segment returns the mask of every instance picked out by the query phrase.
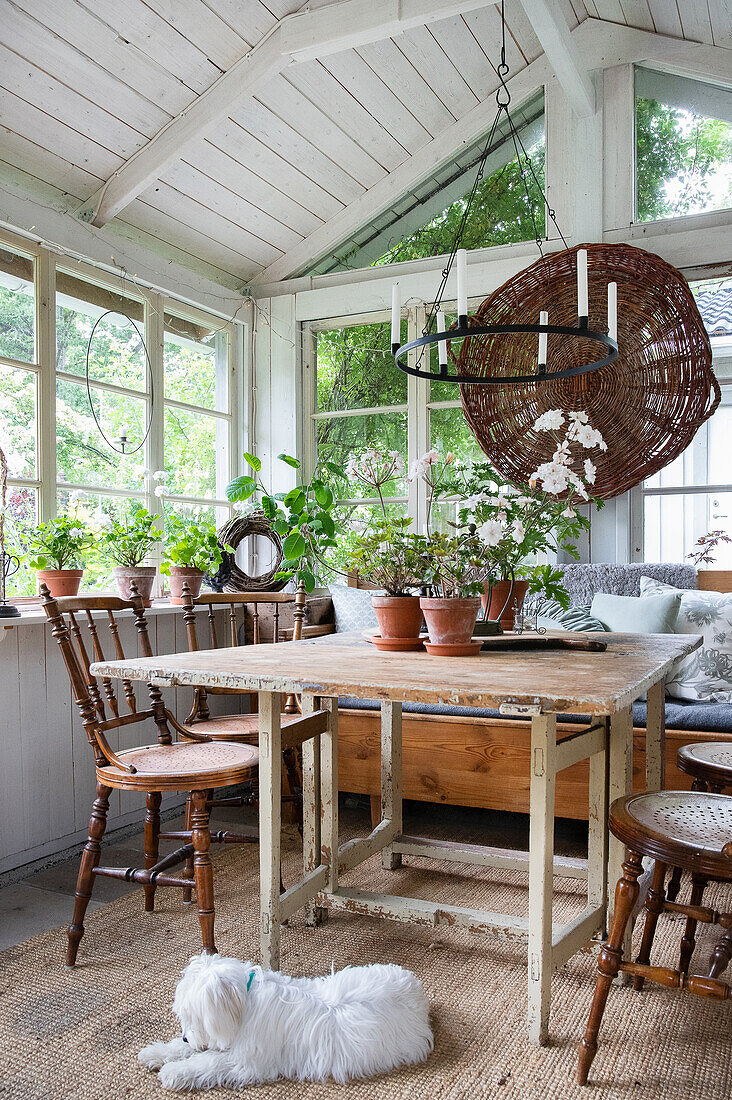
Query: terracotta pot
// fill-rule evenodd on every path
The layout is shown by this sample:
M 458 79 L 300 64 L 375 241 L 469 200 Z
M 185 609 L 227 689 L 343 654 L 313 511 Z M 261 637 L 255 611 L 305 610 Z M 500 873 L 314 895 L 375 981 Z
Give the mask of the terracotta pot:
M 371 599 L 382 639 L 415 639 L 419 637 L 423 618 L 419 596 L 383 596 L 373 595 Z
M 420 597 L 420 604 L 427 626 L 430 642 L 441 645 L 462 645 L 470 641 L 481 602 L 480 596 L 463 598 Z
M 139 596 L 141 596 L 145 607 L 151 607 L 151 594 L 157 571 L 156 566 L 140 566 L 131 567 L 114 567 L 112 571 L 120 598 L 127 600 L 131 599 L 130 585 L 134 582 Z
M 490 596 L 490 602 L 488 606 L 488 598 L 489 586 L 486 584 L 484 594 L 481 598 L 481 603 L 487 619 L 495 621 L 501 613 L 508 599 L 511 586 L 511 580 L 499 580 L 493 584 Z M 518 579 L 514 581 L 509 603 L 502 615 L 500 621 L 501 626 L 504 631 L 513 630 L 515 613 L 514 606 L 515 602 L 520 608 L 528 590 L 528 581 Z
M 78 594 L 83 573 L 83 569 L 46 569 L 37 571 L 37 578 L 39 589 L 42 582 L 46 583 L 52 597 L 74 596 Z
M 178 605 L 183 605 L 182 590 L 186 583 L 192 595 L 195 599 L 200 593 L 205 572 L 193 567 L 171 566 L 169 581 L 170 594 L 169 599 L 171 604 Z

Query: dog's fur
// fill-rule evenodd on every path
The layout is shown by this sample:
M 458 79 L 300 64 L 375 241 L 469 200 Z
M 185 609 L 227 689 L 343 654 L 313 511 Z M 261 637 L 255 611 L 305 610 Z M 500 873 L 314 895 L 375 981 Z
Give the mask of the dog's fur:
M 181 1024 L 182 1036 L 167 1043 L 154 1043 L 140 1051 L 139 1062 L 158 1072 L 162 1087 L 177 1090 L 223 1086 L 238 1087 L 282 1079 L 322 1081 L 332 1078 L 339 1083 L 388 1071 L 400 1066 L 425 1061 L 433 1047 L 426 996 L 416 975 L 393 964 L 349 967 L 325 977 L 294 978 L 228 957 L 202 955 L 192 958 L 176 988 L 173 1010 Z

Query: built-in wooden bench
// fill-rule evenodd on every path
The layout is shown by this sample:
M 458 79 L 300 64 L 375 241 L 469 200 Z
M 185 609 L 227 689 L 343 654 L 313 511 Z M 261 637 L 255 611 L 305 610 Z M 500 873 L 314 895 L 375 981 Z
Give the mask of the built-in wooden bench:
M 529 808 L 529 724 L 522 720 L 405 713 L 403 717 L 403 797 L 420 801 L 527 813 Z M 371 796 L 374 819 L 379 821 L 380 763 L 380 716 L 378 710 L 339 709 L 339 790 Z M 556 813 L 559 817 L 586 819 L 588 815 L 588 763 L 584 761 L 558 774 L 556 786 Z M 689 789 L 692 780 L 676 768 L 676 757 L 679 746 L 696 741 L 732 740 L 732 734 L 699 730 L 666 730 L 666 788 Z M 732 571 L 699 571 L 698 588 L 715 591 L 732 591 Z M 634 730 L 634 773 L 636 786 L 642 790 L 645 772 L 645 728 L 639 727 Z M 578 728 L 569 723 L 558 723 L 558 737 L 563 738 Z

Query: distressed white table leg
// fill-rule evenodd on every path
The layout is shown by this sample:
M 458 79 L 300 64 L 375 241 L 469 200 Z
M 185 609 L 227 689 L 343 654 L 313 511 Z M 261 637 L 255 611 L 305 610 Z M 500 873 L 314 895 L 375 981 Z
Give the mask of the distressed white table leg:
M 589 907 L 607 907 L 608 827 L 608 777 L 609 757 L 608 753 L 609 731 L 609 719 L 605 717 L 605 750 L 590 757 L 589 764 L 588 873 L 587 895 Z M 606 926 L 603 931 L 607 932 Z
M 646 755 L 646 789 L 651 792 L 664 789 L 665 783 L 666 744 L 665 709 L 665 683 L 663 679 L 651 687 L 647 692 Z
M 613 714 L 610 719 L 609 778 L 609 803 L 632 792 L 633 777 L 633 730 L 632 707 L 628 707 Z M 614 905 L 615 886 L 622 873 L 622 865 L 625 854 L 625 845 L 610 833 L 608 843 L 608 892 L 609 910 L 608 919 L 611 918 Z M 623 946 L 623 954 L 626 959 L 631 958 L 632 924 L 629 921 Z M 621 975 L 621 984 L 628 984 L 630 979 L 625 975 Z
M 280 939 L 281 791 L 281 775 L 282 771 L 280 718 L 282 701 L 281 693 L 259 691 L 259 844 L 260 866 L 260 945 L 262 966 L 277 970 L 279 966 Z
M 381 707 L 381 821 L 390 820 L 396 824 L 396 838 L 400 837 L 402 832 L 402 706 L 400 702 L 383 701 Z M 389 846 L 382 849 L 382 867 L 392 870 L 402 865 L 402 856 Z
M 321 708 L 329 712 L 327 728 L 321 736 L 321 862 L 330 865 L 328 889 L 332 891 L 338 887 L 338 862 L 339 840 L 338 805 L 338 749 L 337 738 L 338 702 L 337 698 L 322 698 L 320 702 Z
M 321 816 L 320 734 L 302 743 L 303 794 L 303 870 L 305 874 L 319 866 L 321 859 Z M 310 901 L 305 908 L 305 916 L 306 924 L 313 926 L 322 922 L 327 916 L 327 911 Z M 320 701 L 316 696 L 302 694 L 302 714 L 307 715 L 319 709 Z
M 552 713 L 533 717 L 531 721 L 530 830 L 529 851 L 528 1011 L 528 1037 L 532 1044 L 545 1044 L 548 1038 L 552 971 L 552 906 L 554 839 L 556 716 Z

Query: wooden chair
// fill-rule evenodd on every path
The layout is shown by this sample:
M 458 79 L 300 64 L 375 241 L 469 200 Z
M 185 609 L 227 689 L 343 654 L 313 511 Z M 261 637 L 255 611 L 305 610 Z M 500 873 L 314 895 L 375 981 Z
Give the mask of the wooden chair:
M 259 751 L 254 746 L 210 741 L 192 730 L 184 729 L 165 706 L 158 686 L 148 685 L 150 708 L 139 710 L 131 681 L 121 681 L 128 713 L 122 714 L 112 680 L 102 677 L 101 688 L 90 671 L 90 648 L 94 662 L 104 660 L 99 627 L 108 627 L 117 660 L 125 657 L 116 614 L 132 611 L 142 656 L 153 657 L 142 600 L 134 591 L 130 602 L 112 596 L 52 598 L 46 584 L 41 584 L 42 603 L 65 662 L 75 699 L 94 758 L 97 783 L 88 836 L 78 872 L 73 919 L 68 930 L 67 966 L 74 966 L 84 929 L 84 919 L 96 876 L 103 875 L 144 885 L 145 911 L 153 911 L 156 886 L 177 886 L 189 891 L 195 885 L 204 954 L 215 954 L 213 872 L 209 849 L 211 841 L 244 843 L 252 839 L 225 832 L 209 833 L 209 791 L 249 781 L 256 772 Z M 105 831 L 109 800 L 112 789 L 146 792 L 145 869 L 99 867 L 102 839 Z M 163 791 L 190 791 L 189 828 L 180 832 L 160 833 L 160 805 Z M 107 737 L 110 731 L 151 720 L 157 728 L 157 743 L 114 752 Z M 160 838 L 185 841 L 177 850 L 159 860 Z M 191 873 L 180 878 L 169 873 L 174 866 L 190 860 Z M 186 738 L 174 742 L 170 727 Z M 95 613 L 106 613 L 106 623 L 95 617 Z
M 714 793 L 664 791 L 626 796 L 613 803 L 610 810 L 610 831 L 628 847 L 622 875 L 616 887 L 614 912 L 609 937 L 599 953 L 597 981 L 586 1032 L 579 1049 L 578 1082 L 584 1086 L 597 1049 L 597 1038 L 612 981 L 620 971 L 632 975 L 637 989 L 641 989 L 645 979 L 710 998 L 728 1000 L 732 987 L 720 978 L 732 958 L 732 913 L 721 913 L 701 904 L 702 898 L 688 906 L 666 900 L 664 885 L 667 866 L 679 866 L 701 880 L 732 881 L 732 797 Z M 694 921 L 717 925 L 724 930 L 711 955 L 707 973 L 688 975 L 689 950 L 686 970 L 650 965 L 650 955 L 659 916 L 664 912 L 679 913 Z M 622 958 L 626 929 L 639 894 L 638 878 L 643 871 L 642 856 L 654 859 L 652 882 L 645 903 L 645 921 L 639 955 L 635 963 Z

